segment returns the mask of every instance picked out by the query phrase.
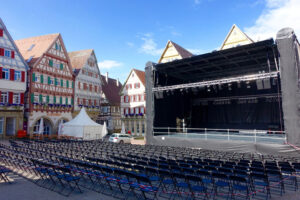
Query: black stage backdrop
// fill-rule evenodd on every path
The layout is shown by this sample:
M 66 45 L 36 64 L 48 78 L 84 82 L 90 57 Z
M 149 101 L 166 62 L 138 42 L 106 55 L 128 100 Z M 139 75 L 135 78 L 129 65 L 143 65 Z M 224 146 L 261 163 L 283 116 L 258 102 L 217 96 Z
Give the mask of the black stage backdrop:
M 250 84 L 250 88 L 247 88 L 247 85 L 231 85 L 229 90 L 223 87 L 221 90 L 210 88 L 209 91 L 205 88 L 197 91 L 185 90 L 170 92 L 165 92 L 162 98 L 155 98 L 154 105 L 155 109 L 154 120 L 154 127 L 176 127 L 176 119 L 185 119 L 186 127 L 197 128 L 208 128 L 231 129 L 250 129 L 273 130 L 284 130 L 282 117 L 283 118 L 281 106 L 281 98 L 276 96 L 278 91 L 277 84 L 272 85 L 271 88 L 267 89 L 257 90 L 256 83 L 254 82 Z M 273 95 L 273 97 L 261 97 L 265 95 Z

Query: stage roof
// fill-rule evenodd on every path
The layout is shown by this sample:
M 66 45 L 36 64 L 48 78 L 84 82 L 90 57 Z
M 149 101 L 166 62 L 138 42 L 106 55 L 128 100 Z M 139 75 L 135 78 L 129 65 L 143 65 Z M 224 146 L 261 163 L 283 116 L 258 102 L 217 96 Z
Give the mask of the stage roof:
M 161 74 L 167 74 L 167 76 L 175 78 L 182 83 L 188 83 L 211 80 L 223 78 L 254 74 L 264 71 L 267 72 L 277 71 L 274 56 L 277 63 L 278 53 L 277 46 L 272 39 L 262 41 L 229 49 L 227 49 L 208 53 L 166 63 L 158 64 L 155 66 L 155 70 Z

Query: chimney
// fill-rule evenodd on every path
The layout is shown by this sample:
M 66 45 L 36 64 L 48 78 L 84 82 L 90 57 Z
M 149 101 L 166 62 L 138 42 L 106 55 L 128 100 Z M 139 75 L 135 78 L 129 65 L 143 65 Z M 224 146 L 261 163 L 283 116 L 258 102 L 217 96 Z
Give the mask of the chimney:
M 107 84 L 108 82 L 108 72 L 106 72 L 105 77 Z
M 116 83 L 117 87 L 119 87 L 119 78 L 117 78 Z

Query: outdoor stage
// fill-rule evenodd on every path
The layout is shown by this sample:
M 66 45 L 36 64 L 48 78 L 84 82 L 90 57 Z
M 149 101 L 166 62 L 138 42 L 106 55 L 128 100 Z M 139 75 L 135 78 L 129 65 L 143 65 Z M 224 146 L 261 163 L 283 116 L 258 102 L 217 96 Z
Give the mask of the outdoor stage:
M 272 39 L 209 53 L 167 63 L 159 64 L 148 62 L 146 66 L 147 121 L 146 144 L 185 146 L 219 150 L 228 150 L 245 152 L 276 153 L 280 154 L 287 151 L 291 152 L 295 150 L 289 144 L 299 146 L 300 142 L 300 122 L 299 107 L 300 103 L 299 84 L 300 71 L 299 62 L 299 44 L 292 29 L 284 29 L 278 32 L 276 42 Z

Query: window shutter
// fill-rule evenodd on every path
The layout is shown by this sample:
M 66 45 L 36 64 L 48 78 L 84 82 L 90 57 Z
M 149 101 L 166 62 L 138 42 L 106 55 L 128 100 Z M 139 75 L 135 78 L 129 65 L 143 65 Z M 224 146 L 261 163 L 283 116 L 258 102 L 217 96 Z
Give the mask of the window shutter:
M 63 70 L 63 65 L 64 64 L 60 63 L 60 70 Z
M 56 101 L 56 96 L 54 96 L 53 98 L 53 102 L 55 105 Z
M 63 87 L 63 79 L 61 79 L 61 87 Z
M 35 73 L 32 73 L 32 82 L 35 82 Z
M 66 96 L 65 100 L 65 104 L 68 105 L 68 98 Z
M 46 98 L 46 102 L 49 103 L 49 96 L 47 94 Z
M 75 99 L 71 98 L 71 105 L 74 105 L 74 100 Z
M 86 105 L 86 101 L 83 97 L 83 105 Z
M 48 77 L 48 83 L 50 86 L 51 83 L 51 79 L 49 75 Z
M 0 56 L 4 56 L 4 49 L 2 48 L 0 48 Z
M 40 77 L 40 82 L 43 83 L 44 83 L 43 74 L 41 74 Z
M 15 57 L 15 52 L 13 51 L 11 51 L 11 58 L 14 59 Z
M 14 69 L 10 69 L 10 80 L 12 80 L 13 82 L 14 78 L 14 72 L 15 70 Z
M 0 37 L 3 37 L 3 29 L 0 29 Z
M 62 97 L 60 97 L 60 104 L 62 104 Z
M 69 88 L 69 80 L 67 80 L 66 84 L 67 86 L 65 87 Z
M 31 103 L 34 103 L 34 95 L 35 94 L 31 93 Z
M 54 83 L 56 87 L 57 85 L 57 78 L 54 78 Z
M 2 79 L 2 67 L 0 67 L 0 79 Z
M 49 66 L 53 67 L 53 60 L 50 59 L 49 62 Z
M 42 103 L 42 99 L 43 97 L 41 93 L 39 96 L 39 103 Z
M 24 82 L 25 82 L 25 71 L 21 71 L 21 81 Z M 0 75 L 1 77 L 1 73 Z
M 8 103 L 11 104 L 13 103 L 13 92 L 8 92 L 8 96 L 9 94 L 8 99 Z
M 98 105 L 97 104 L 97 100 L 94 100 L 94 106 Z
M 20 93 L 20 103 L 23 104 L 24 104 L 24 93 Z M 1 92 L 0 94 L 1 96 Z

